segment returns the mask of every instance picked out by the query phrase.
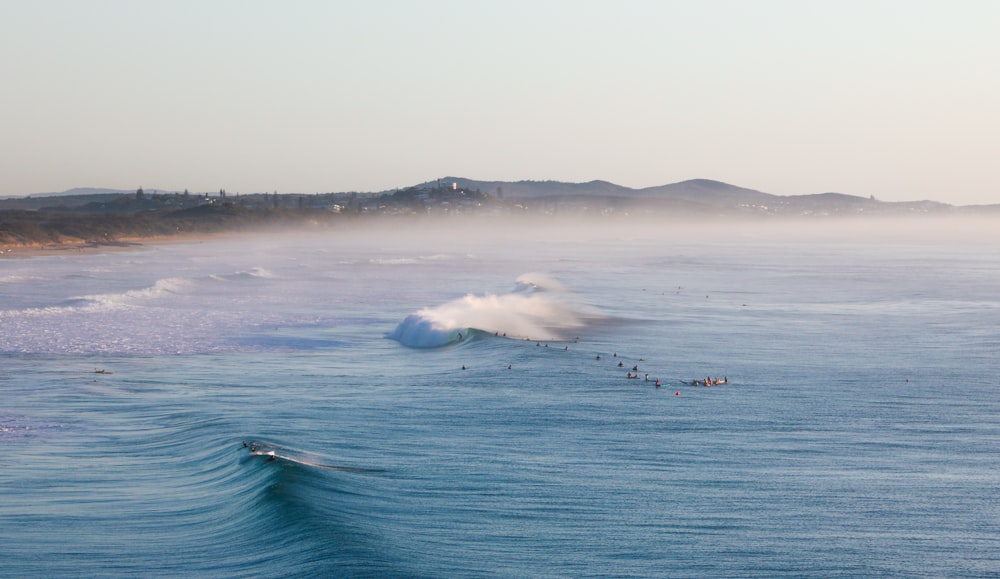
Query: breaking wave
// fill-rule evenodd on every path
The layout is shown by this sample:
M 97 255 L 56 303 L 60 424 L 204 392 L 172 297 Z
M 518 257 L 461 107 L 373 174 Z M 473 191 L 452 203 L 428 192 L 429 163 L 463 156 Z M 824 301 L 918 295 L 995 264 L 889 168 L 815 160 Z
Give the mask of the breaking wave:
M 179 294 L 192 284 L 193 280 L 186 278 L 172 277 L 158 280 L 151 286 L 144 288 L 117 293 L 92 295 L 84 296 L 77 298 L 83 302 L 90 302 L 110 306 L 158 297 L 169 294 Z
M 423 308 L 405 318 L 387 337 L 409 347 L 420 348 L 433 348 L 454 344 L 478 335 L 489 334 L 512 338 L 550 341 L 567 340 L 575 332 L 600 316 L 583 305 L 575 302 L 573 294 L 556 281 L 540 274 L 524 274 L 517 279 L 513 290 L 504 294 L 487 293 L 480 295 L 469 294 L 438 306 Z
M 108 291 L 87 291 L 50 295 L 43 292 L 39 298 L 23 304 L 0 304 L 0 352 L 17 352 L 128 353 L 133 354 L 203 352 L 239 346 L 239 340 L 226 342 L 221 337 L 244 332 L 270 316 L 270 312 L 253 310 L 250 317 L 242 308 L 233 306 L 234 296 L 250 303 L 270 288 L 279 276 L 260 266 L 230 273 L 164 277 L 150 280 L 147 285 L 136 284 L 131 287 L 115 287 L 114 283 L 103 284 L 86 279 L 85 288 L 109 286 Z
M 248 270 L 240 271 L 230 274 L 214 274 L 209 276 L 210 279 L 217 281 L 233 281 L 242 280 L 265 279 L 274 279 L 277 277 L 273 272 L 262 267 L 254 267 Z

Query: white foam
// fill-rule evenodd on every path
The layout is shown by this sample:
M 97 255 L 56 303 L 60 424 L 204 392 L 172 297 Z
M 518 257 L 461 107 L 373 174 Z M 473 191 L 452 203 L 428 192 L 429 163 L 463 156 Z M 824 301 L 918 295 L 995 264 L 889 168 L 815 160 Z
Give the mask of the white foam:
M 388 337 L 410 347 L 426 348 L 443 346 L 459 341 L 459 334 L 466 335 L 472 329 L 513 338 L 549 341 L 567 339 L 571 332 L 583 326 L 592 314 L 586 313 L 582 307 L 573 303 L 570 295 L 558 282 L 540 274 L 528 274 L 518 278 L 515 289 L 511 293 L 474 295 L 470 294 L 435 307 L 424 308 L 406 317 Z
M 178 277 L 171 277 L 158 280 L 150 287 L 118 293 L 82 296 L 76 299 L 84 300 L 107 306 L 121 305 L 140 300 L 154 299 L 169 294 L 178 294 L 183 293 L 184 289 L 191 285 L 192 280 Z

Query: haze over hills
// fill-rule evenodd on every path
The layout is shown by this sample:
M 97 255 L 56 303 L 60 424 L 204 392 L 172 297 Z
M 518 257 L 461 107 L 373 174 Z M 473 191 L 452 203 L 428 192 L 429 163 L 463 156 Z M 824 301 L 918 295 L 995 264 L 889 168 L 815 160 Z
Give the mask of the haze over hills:
M 451 190 L 474 192 L 502 203 L 544 208 L 548 211 L 665 212 L 725 216 L 769 215 L 805 216 L 877 214 L 894 215 L 901 214 L 1000 213 L 1000 204 L 973 206 L 957 206 L 929 200 L 898 202 L 886 202 L 875 198 L 836 193 L 781 196 L 709 179 L 694 179 L 665 185 L 636 189 L 601 180 L 579 183 L 552 181 L 489 181 L 450 176 L 406 187 L 382 192 L 322 193 L 331 196 L 352 195 L 363 200 L 380 199 L 389 204 L 400 201 L 404 193 L 412 195 L 427 192 Z M 0 201 L 0 208 L 13 208 L 34 210 L 57 206 L 66 207 L 107 201 L 136 191 L 94 188 L 76 188 L 60 193 L 45 193 Z M 147 193 L 175 194 L 174 191 L 145 189 Z M 315 194 L 287 193 L 280 196 L 303 197 Z M 244 199 L 269 193 L 243 193 Z M 216 192 L 191 194 L 206 197 L 218 196 Z
M 136 190 L 128 190 L 104 188 L 86 187 L 77 187 L 75 188 L 61 192 L 37 193 L 30 195 L 31 197 L 78 196 L 134 193 Z
M 484 181 L 453 177 L 446 177 L 409 187 L 376 193 L 225 193 L 199 193 L 153 190 L 73 189 L 62 194 L 0 199 L 0 246 L 14 247 L 30 245 L 107 244 L 122 240 L 186 234 L 260 230 L 271 228 L 323 227 L 380 216 L 413 217 L 427 216 L 507 218 L 590 220 L 619 222 L 645 216 L 658 220 L 699 223 L 703 220 L 755 221 L 855 217 L 895 217 L 1000 216 L 1000 204 L 959 207 L 932 201 L 892 202 L 837 193 L 779 196 L 704 178 L 637 190 L 604 181 L 573 183 L 550 181 Z
M 515 182 L 483 181 L 454 177 L 445 177 L 434 182 L 423 183 L 415 187 L 429 187 L 454 183 L 459 189 L 478 190 L 510 200 L 515 199 L 527 201 L 559 201 L 580 204 L 588 201 L 602 201 L 616 206 L 636 209 L 689 211 L 714 214 L 738 215 L 744 214 L 781 215 L 838 215 L 867 213 L 884 214 L 928 214 L 975 211 L 1000 212 L 1000 204 L 960 207 L 934 201 L 885 202 L 874 198 L 835 193 L 781 196 L 707 179 L 695 179 L 665 185 L 635 189 L 600 180 L 583 183 L 569 183 L 554 181 L 519 181 Z

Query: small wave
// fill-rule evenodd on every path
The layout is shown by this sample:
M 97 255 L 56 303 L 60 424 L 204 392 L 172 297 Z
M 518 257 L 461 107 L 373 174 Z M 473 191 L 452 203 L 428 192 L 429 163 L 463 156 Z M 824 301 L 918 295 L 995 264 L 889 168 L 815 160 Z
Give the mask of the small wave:
M 413 265 L 428 262 L 438 262 L 452 260 L 454 256 L 446 254 L 429 255 L 412 257 L 384 258 L 374 258 L 367 260 L 367 263 L 375 265 L 385 265 L 389 266 L 400 265 Z
M 43 279 L 38 277 L 27 275 L 12 274 L 8 275 L 0 276 L 0 285 L 5 284 L 24 283 L 22 282 L 39 281 Z
M 248 270 L 244 270 L 229 274 L 214 274 L 209 276 L 210 279 L 217 281 L 227 281 L 225 282 L 240 280 L 267 279 L 275 279 L 277 276 L 268 269 L 258 266 Z
M 375 258 L 368 260 L 368 263 L 375 265 L 408 265 L 415 264 L 420 261 L 416 258 Z
M 183 293 L 185 289 L 192 284 L 192 280 L 188 278 L 171 277 L 158 280 L 151 286 L 145 288 L 110 294 L 100 294 L 84 296 L 73 299 L 87 301 L 99 304 L 111 306 L 127 303 L 132 301 L 152 299 L 166 295 Z
M 18 318 L 23 317 L 30 318 L 61 315 L 76 312 L 98 312 L 112 310 L 140 302 L 172 294 L 182 294 L 193 281 L 186 278 L 165 278 L 157 281 L 151 286 L 144 288 L 117 293 L 85 295 L 68 298 L 57 305 L 11 310 L 0 310 L 0 318 Z
M 106 311 L 164 297 L 191 293 L 194 286 L 207 280 L 226 281 L 265 279 L 275 279 L 275 274 L 263 267 L 255 267 L 248 270 L 240 271 L 231 274 L 211 275 L 202 278 L 170 277 L 159 279 L 150 286 L 116 293 L 94 294 L 71 297 L 56 305 L 15 310 L 0 310 L 0 316 L 24 316 L 28 317 L 45 316 L 55 316 L 71 312 Z
M 537 292 L 541 291 L 556 292 L 567 292 L 566 288 L 559 282 L 555 279 L 540 273 L 529 273 L 519 276 L 515 281 L 515 292 Z
M 461 342 L 475 331 L 515 338 L 550 341 L 565 340 L 574 331 L 586 325 L 596 314 L 573 302 L 572 296 L 556 281 L 540 274 L 526 274 L 518 278 L 512 291 L 505 294 L 468 295 L 435 307 L 424 308 L 406 317 L 387 337 L 409 347 L 422 348 L 441 347 Z
M 263 442 L 247 443 L 239 452 L 238 466 L 246 475 L 240 493 L 242 504 L 247 505 L 252 522 L 264 528 L 264 532 L 251 534 L 264 538 L 264 544 L 254 550 L 263 552 L 263 563 L 243 566 L 264 574 L 304 576 L 406 576 L 391 559 L 386 559 L 384 541 L 371 539 L 381 520 L 371 513 L 381 511 L 388 499 L 382 491 L 382 478 L 371 474 L 385 471 L 336 464 L 330 459 Z M 243 490 L 249 484 L 252 488 Z
M 52 423 L 40 422 L 24 417 L 14 416 L 0 416 L 0 441 L 5 441 L 22 440 L 38 436 L 45 432 L 61 427 L 61 425 Z

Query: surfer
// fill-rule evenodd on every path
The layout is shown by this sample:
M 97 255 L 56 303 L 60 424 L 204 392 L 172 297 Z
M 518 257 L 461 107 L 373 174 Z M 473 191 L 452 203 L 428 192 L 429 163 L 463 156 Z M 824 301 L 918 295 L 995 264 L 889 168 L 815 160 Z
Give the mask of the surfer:
M 619 368 L 624 367 L 623 362 L 619 361 L 618 366 Z

